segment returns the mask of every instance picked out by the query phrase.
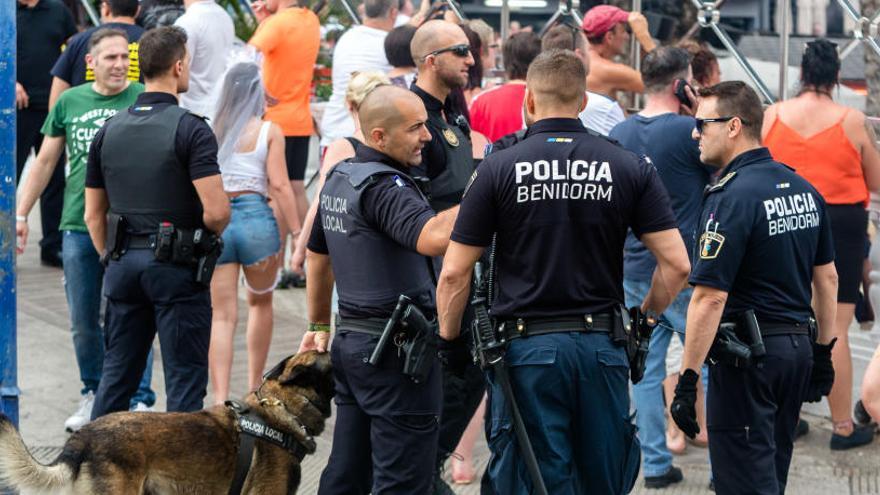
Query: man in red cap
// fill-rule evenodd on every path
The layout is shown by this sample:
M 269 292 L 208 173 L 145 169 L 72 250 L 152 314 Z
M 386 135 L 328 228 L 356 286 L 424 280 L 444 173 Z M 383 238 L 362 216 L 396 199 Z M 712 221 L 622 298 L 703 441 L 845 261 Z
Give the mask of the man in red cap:
M 592 92 L 610 96 L 613 100 L 615 91 L 627 91 L 642 92 L 644 88 L 640 73 L 628 66 L 614 61 L 614 58 L 625 53 L 629 45 L 630 32 L 636 37 L 645 52 L 651 52 L 656 45 L 649 33 L 647 20 L 640 12 L 628 12 L 610 5 L 599 5 L 591 9 L 584 15 L 582 27 L 590 45 L 589 50 L 591 65 L 586 88 Z

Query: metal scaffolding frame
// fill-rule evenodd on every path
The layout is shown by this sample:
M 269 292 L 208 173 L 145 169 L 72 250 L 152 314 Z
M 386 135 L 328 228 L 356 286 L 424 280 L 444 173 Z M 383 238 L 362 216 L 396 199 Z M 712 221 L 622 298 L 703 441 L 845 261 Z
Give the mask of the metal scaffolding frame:
M 699 9 L 698 18 L 698 26 L 704 28 L 711 28 L 718 38 L 751 79 L 766 102 L 771 104 L 775 101 L 768 86 L 763 81 L 741 53 L 722 27 L 718 24 L 720 20 L 720 9 L 725 0 L 708 1 L 690 0 Z M 856 24 L 853 34 L 853 39 L 839 50 L 840 60 L 844 59 L 852 53 L 858 44 L 862 43 L 880 56 L 880 44 L 877 40 L 880 29 L 880 10 L 871 18 L 860 15 L 848 0 L 836 0 L 843 10 Z M 785 99 L 788 93 L 787 80 L 791 18 L 791 10 L 790 3 L 783 1 L 782 16 L 782 31 L 780 35 L 779 99 Z M 696 26 L 689 31 L 688 35 L 695 35 L 697 30 Z

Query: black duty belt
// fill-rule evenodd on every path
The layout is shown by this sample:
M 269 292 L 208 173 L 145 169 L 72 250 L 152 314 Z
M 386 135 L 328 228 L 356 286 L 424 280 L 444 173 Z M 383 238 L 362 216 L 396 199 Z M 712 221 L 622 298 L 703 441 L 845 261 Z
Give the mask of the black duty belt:
M 767 322 L 758 321 L 758 326 L 762 337 L 783 335 L 810 335 L 809 322 L 799 323 L 789 323 Z M 733 322 L 723 321 L 722 323 L 735 323 Z
M 377 336 L 381 336 L 388 321 L 388 318 L 347 318 L 337 317 L 336 322 L 336 328 L 340 330 L 349 331 Z
M 614 316 L 608 312 L 598 314 L 587 314 L 582 317 L 544 318 L 523 319 L 523 318 L 510 319 L 502 321 L 499 326 L 499 331 L 506 340 L 510 340 L 518 338 L 565 332 L 610 333 L 614 323 Z
M 125 249 L 155 249 L 156 238 L 156 234 L 129 234 L 126 238 Z

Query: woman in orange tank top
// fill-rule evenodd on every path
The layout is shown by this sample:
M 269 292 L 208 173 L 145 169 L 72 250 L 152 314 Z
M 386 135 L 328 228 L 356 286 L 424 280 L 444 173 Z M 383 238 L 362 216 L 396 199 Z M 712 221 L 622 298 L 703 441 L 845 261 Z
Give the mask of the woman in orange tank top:
M 816 188 L 826 200 L 835 244 L 835 266 L 839 276 L 838 299 L 834 333 L 838 340 L 832 354 L 835 373 L 834 385 L 828 397 L 834 429 L 830 445 L 833 450 L 842 450 L 870 443 L 873 438 L 873 428 L 855 427 L 852 418 L 852 364 L 847 335 L 854 316 L 865 256 L 867 217 L 865 209 L 870 193 L 880 190 L 880 155 L 875 147 L 876 139 L 862 112 L 834 103 L 831 91 L 837 85 L 840 66 L 836 45 L 826 40 L 817 40 L 807 44 L 801 66 L 801 92 L 794 98 L 771 106 L 766 110 L 763 129 L 764 142 L 775 159 L 793 168 Z

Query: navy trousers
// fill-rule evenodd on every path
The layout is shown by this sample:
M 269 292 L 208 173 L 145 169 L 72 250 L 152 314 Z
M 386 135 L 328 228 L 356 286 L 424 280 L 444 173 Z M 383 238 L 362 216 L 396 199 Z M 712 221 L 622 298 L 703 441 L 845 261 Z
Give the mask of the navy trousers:
M 714 392 L 707 395 L 707 424 L 709 432 L 709 447 L 716 493 L 720 495 L 731 494 L 750 494 L 773 495 L 784 493 L 792 454 L 795 429 L 812 370 L 812 345 L 807 335 L 779 335 L 764 337 L 766 355 L 755 367 L 739 368 L 723 365 L 709 366 L 710 389 Z
M 506 356 L 513 389 L 548 492 L 555 495 L 594 494 L 626 494 L 632 489 L 640 467 L 640 448 L 632 418 L 629 413 L 629 370 L 624 348 L 613 345 L 607 333 L 564 332 L 517 339 L 510 343 Z M 520 454 L 507 403 L 493 375 L 489 373 L 489 422 L 487 426 L 491 457 L 488 468 L 495 494 L 527 495 L 533 492 L 531 479 Z
M 116 261 L 111 261 L 105 271 L 104 290 L 107 301 L 105 320 L 105 354 L 102 375 L 96 396 L 92 415 L 93 419 L 112 412 L 128 410 L 129 400 L 137 389 L 154 337 L 158 333 L 164 370 L 168 411 L 188 412 L 202 409 L 208 378 L 208 358 L 212 313 L 208 288 L 195 282 L 195 268 L 155 261 L 153 251 L 146 249 L 129 250 Z
M 440 364 L 436 362 L 426 381 L 418 385 L 402 374 L 403 362 L 395 347 L 389 345 L 381 362 L 375 367 L 367 362 L 379 337 L 347 331 L 343 327 L 336 332 L 331 349 L 331 359 L 335 381 L 336 421 L 330 458 L 320 480 L 319 495 L 359 495 L 424 494 L 429 493 L 436 460 L 442 397 Z

